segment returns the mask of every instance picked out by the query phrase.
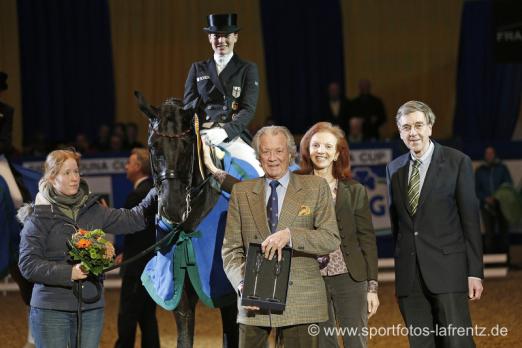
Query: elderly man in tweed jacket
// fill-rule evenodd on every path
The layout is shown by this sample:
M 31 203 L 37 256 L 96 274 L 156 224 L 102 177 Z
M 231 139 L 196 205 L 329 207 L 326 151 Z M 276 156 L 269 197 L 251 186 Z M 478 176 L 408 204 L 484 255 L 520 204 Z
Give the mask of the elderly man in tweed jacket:
M 238 321 L 240 325 L 240 347 L 264 347 L 272 327 L 281 328 L 281 336 L 286 347 L 317 347 L 317 337 L 308 333 L 309 324 L 322 322 L 328 319 L 326 293 L 316 257 L 333 251 L 340 245 L 340 240 L 331 193 L 325 180 L 316 176 L 301 176 L 289 172 L 288 167 L 296 152 L 293 137 L 285 127 L 269 126 L 261 129 L 254 138 L 253 144 L 265 173 L 264 177 L 235 184 L 231 194 L 224 241 L 222 251 L 225 273 L 240 295 L 243 285 L 246 251 L 250 242 L 261 243 L 265 256 L 272 258 L 281 253 L 282 248 L 288 245 L 294 250 L 291 266 L 286 308 L 282 313 L 266 313 L 254 307 L 242 307 L 238 301 L 239 308 Z M 270 227 L 268 221 L 267 202 L 276 195 L 276 206 L 277 223 Z M 276 181 L 275 185 L 270 183 Z

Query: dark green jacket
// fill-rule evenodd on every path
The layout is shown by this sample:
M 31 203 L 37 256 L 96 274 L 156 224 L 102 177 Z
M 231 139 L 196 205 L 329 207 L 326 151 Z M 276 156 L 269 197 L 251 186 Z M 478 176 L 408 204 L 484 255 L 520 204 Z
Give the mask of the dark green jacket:
M 341 248 L 347 268 L 355 281 L 373 280 L 377 280 L 378 271 L 376 238 L 373 228 L 367 193 L 365 187 L 354 180 L 348 181 L 339 181 L 335 207 L 337 219 L 341 240 Z

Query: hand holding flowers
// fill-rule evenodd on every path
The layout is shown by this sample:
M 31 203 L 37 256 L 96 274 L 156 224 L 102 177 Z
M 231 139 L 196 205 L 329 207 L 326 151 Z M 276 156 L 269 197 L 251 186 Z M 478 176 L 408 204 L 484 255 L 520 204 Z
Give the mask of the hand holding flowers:
M 80 266 L 74 266 L 77 267 L 78 274 L 75 274 L 75 270 L 73 267 L 72 276 L 73 280 L 81 279 L 85 278 L 87 273 L 90 273 L 96 276 L 100 275 L 104 269 L 112 266 L 115 254 L 113 244 L 104 238 L 105 234 L 101 229 L 98 229 L 90 231 L 79 229 L 72 237 L 69 243 L 70 250 L 69 253 L 74 261 L 80 261 Z

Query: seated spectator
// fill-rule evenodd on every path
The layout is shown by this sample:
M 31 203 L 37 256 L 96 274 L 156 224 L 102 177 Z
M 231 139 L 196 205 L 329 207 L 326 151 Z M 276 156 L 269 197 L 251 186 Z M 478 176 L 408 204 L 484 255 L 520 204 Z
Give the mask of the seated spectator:
M 127 150 L 131 150 L 135 148 L 140 148 L 144 147 L 142 143 L 138 141 L 138 127 L 136 123 L 132 122 L 128 122 L 125 127 L 127 142 Z
M 106 124 L 101 124 L 98 130 L 97 138 L 94 144 L 93 145 L 94 149 L 99 152 L 104 152 L 109 151 L 110 147 L 110 142 L 111 128 Z
M 349 107 L 349 101 L 343 94 L 341 90 L 340 84 L 337 82 L 332 82 L 328 85 L 327 94 L 327 100 L 324 106 L 324 115 L 325 121 L 331 122 L 333 125 L 338 125 L 346 134 L 348 129 Z
M 359 117 L 352 117 L 349 122 L 349 132 L 347 138 L 348 142 L 351 144 L 356 143 L 360 143 L 366 140 L 364 134 L 364 122 L 363 118 Z
M 110 138 L 110 145 L 109 152 L 121 152 L 125 150 L 124 146 L 124 142 L 122 138 L 119 134 L 112 134 Z
M 92 148 L 91 147 L 88 137 L 83 133 L 77 133 L 75 141 L 73 145 L 75 149 L 83 155 L 92 155 L 94 152 Z
M 499 201 L 494 196 L 496 191 L 504 184 L 512 184 L 512 179 L 508 169 L 500 160 L 496 155 L 495 147 L 489 146 L 485 149 L 484 157 L 485 163 L 480 166 L 475 173 L 476 189 L 477 196 L 480 201 L 480 205 L 483 222 L 485 230 L 485 237 L 484 246 L 485 252 L 507 252 L 509 245 L 509 224 L 501 209 Z
M 380 136 L 379 132 L 381 126 L 385 123 L 387 118 L 384 105 L 381 99 L 371 94 L 371 85 L 370 81 L 366 79 L 359 80 L 359 94 L 351 103 L 351 114 L 356 115 L 363 118 L 364 122 L 364 138 L 368 139 L 379 140 Z
M 120 137 L 122 141 L 122 145 L 124 149 L 128 148 L 127 144 L 128 144 L 126 132 L 126 128 L 125 124 L 120 122 L 116 122 L 113 126 L 111 135 L 116 135 Z
M 33 138 L 33 142 L 30 143 L 24 146 L 24 155 L 38 157 L 45 157 L 51 147 L 48 142 L 46 134 L 39 130 L 37 130 Z

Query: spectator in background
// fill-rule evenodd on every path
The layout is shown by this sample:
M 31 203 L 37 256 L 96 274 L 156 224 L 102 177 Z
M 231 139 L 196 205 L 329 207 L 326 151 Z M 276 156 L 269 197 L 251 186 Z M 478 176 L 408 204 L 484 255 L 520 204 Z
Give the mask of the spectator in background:
M 47 136 L 43 131 L 37 130 L 32 140 L 33 141 L 25 146 L 23 151 L 24 155 L 32 156 L 37 157 L 45 157 L 51 147 L 48 141 Z
M 94 149 L 98 152 L 105 152 L 110 150 L 110 144 L 111 128 L 106 124 L 101 124 L 98 130 L 97 138 L 94 144 L 93 145 Z
M 125 124 L 120 122 L 115 122 L 112 128 L 111 136 L 116 135 L 121 138 L 122 142 L 122 145 L 123 149 L 127 149 L 127 145 L 128 143 L 127 141 L 126 128 Z M 111 141 L 112 143 L 112 139 L 111 137 Z
M 75 149 L 83 155 L 92 155 L 93 153 L 93 149 L 91 148 L 89 140 L 87 136 L 83 133 L 78 133 L 76 136 L 74 145 L 73 145 Z
M 128 122 L 125 126 L 126 135 L 127 141 L 127 150 L 131 150 L 135 148 L 142 148 L 143 144 L 142 143 L 138 141 L 138 127 L 136 123 L 132 122 Z
M 122 136 L 117 133 L 115 133 L 110 136 L 110 147 L 108 151 L 114 153 L 121 152 L 125 150 L 124 145 L 124 141 L 122 137 Z
M 371 94 L 371 85 L 370 81 L 366 79 L 359 80 L 359 94 L 351 103 L 351 115 L 362 117 L 364 120 L 364 137 L 369 140 L 379 140 L 380 136 L 379 132 L 382 125 L 386 122 L 387 118 L 383 102 L 377 97 Z
M 122 280 L 118 318 L 118 337 L 115 348 L 134 348 L 135 342 L 136 328 L 139 323 L 141 334 L 141 347 L 159 348 L 160 344 L 156 314 L 156 304 L 148 294 L 141 282 L 140 277 L 147 263 L 154 254 L 150 254 L 124 266 L 121 268 Z M 148 150 L 140 148 L 133 149 L 125 167 L 127 178 L 133 185 L 133 190 L 126 199 L 124 208 L 129 209 L 134 208 L 142 201 L 153 186 L 153 182 L 150 176 L 150 163 Z M 118 256 L 117 261 L 124 261 L 138 254 L 143 250 L 155 243 L 155 232 L 154 225 L 149 225 L 147 229 L 124 237 L 124 249 L 122 257 Z
M 500 160 L 496 155 L 496 151 L 493 146 L 489 146 L 485 149 L 484 156 L 485 163 L 480 166 L 476 171 L 475 176 L 476 192 L 480 202 L 480 207 L 485 230 L 485 243 L 484 247 L 486 252 L 507 252 L 509 245 L 509 224 L 501 209 L 499 201 L 494 196 L 495 192 L 504 184 L 512 184 L 512 179 L 508 169 Z
M 363 118 L 359 117 L 351 117 L 349 123 L 349 132 L 347 138 L 347 139 L 350 144 L 359 143 L 360 143 L 366 140 L 365 138 L 364 131 L 364 122 Z
M 348 121 L 350 113 L 349 106 L 350 108 L 349 101 L 343 94 L 340 86 L 338 82 L 331 82 L 328 86 L 327 92 L 328 96 L 324 111 L 325 121 L 330 122 L 335 125 L 337 125 L 348 135 Z

